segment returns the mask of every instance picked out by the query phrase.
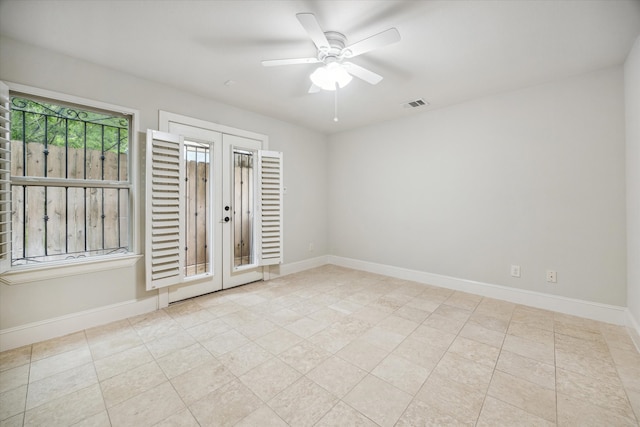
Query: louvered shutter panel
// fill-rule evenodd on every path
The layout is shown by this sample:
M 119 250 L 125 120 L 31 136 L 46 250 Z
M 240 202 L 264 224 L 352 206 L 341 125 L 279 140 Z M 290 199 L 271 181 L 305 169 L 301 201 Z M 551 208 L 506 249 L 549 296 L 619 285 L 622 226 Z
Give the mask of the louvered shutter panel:
M 146 187 L 146 257 L 146 283 L 147 291 L 180 283 L 183 279 L 184 273 L 184 225 L 180 217 L 184 209 L 184 182 L 185 174 L 183 156 L 183 141 L 182 137 L 162 132 L 147 130 Z
M 283 206 L 282 153 L 270 151 L 258 151 L 259 206 L 259 235 L 260 243 L 258 247 L 260 265 L 270 265 L 282 263 L 283 247 Z
M 0 273 L 7 271 L 11 265 L 11 184 L 10 180 L 11 170 L 11 161 L 10 106 L 9 87 L 0 81 Z

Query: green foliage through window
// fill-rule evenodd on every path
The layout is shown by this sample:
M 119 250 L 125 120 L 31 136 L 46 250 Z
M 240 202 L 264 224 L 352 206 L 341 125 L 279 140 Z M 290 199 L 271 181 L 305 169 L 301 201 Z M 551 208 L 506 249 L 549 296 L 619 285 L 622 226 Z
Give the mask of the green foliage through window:
M 67 146 L 71 148 L 83 148 L 105 152 L 113 152 L 126 153 L 128 149 L 129 121 L 124 117 L 116 116 L 59 105 L 13 96 L 11 100 L 11 139 L 28 143 L 39 143 L 56 146 Z

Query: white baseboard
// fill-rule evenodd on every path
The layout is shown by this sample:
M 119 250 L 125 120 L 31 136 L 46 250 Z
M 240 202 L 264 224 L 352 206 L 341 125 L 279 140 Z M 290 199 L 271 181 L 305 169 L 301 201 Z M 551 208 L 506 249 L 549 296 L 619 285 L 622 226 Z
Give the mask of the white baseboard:
M 326 255 L 291 263 L 282 264 L 275 266 L 271 266 L 271 270 L 270 274 L 272 279 L 300 272 L 325 265 L 329 263 L 329 256 Z
M 628 330 L 630 336 L 635 345 L 640 353 L 640 321 L 634 317 L 630 310 L 628 309 L 626 310 L 627 316 L 627 323 L 626 323 Z
M 100 325 L 157 310 L 158 306 L 158 298 L 154 296 L 141 300 L 133 300 L 54 318 L 22 325 L 17 327 L 0 330 L 0 351 L 3 351 L 69 334 Z
M 625 326 L 628 322 L 628 310 L 624 307 L 609 305 L 526 290 L 430 273 L 336 256 L 329 256 L 329 263 L 345 267 L 441 287 L 466 292 L 534 307 Z

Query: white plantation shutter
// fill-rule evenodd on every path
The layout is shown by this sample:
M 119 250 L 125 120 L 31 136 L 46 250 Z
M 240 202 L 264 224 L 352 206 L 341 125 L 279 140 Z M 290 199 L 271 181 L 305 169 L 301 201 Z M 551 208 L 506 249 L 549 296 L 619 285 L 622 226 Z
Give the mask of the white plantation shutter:
M 258 250 L 259 254 L 258 261 L 261 265 L 269 265 L 282 263 L 283 226 L 283 204 L 282 153 L 269 151 L 258 151 L 258 186 L 259 192 L 258 199 L 259 203 L 258 222 L 258 237 L 259 241 Z
M 0 273 L 7 271 L 11 265 L 11 185 L 10 181 L 11 169 L 11 161 L 10 108 L 9 87 L 0 81 Z
M 147 290 L 155 289 L 181 283 L 184 276 L 184 254 L 185 240 L 184 225 L 181 219 L 181 214 L 184 210 L 184 182 L 185 174 L 183 156 L 183 138 L 178 136 L 151 130 L 147 130 L 146 187 L 146 280 L 146 286 Z

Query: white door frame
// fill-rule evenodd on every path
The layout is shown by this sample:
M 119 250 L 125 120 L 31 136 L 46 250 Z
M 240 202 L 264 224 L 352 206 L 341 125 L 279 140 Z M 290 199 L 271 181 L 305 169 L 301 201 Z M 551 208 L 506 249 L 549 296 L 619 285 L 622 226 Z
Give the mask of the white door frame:
M 256 141 L 260 145 L 262 150 L 268 150 L 268 136 L 181 115 L 159 110 L 159 130 L 168 133 L 179 133 L 188 139 L 214 141 L 213 157 L 219 158 L 230 153 L 222 153 L 222 139 L 223 134 L 231 135 Z M 187 298 L 213 291 L 231 287 L 257 280 L 261 280 L 263 276 L 262 267 L 235 272 L 231 265 L 227 266 L 230 260 L 226 258 L 222 271 L 216 271 L 208 277 L 197 276 L 192 283 L 187 283 L 168 288 L 159 288 L 159 308 L 167 307 L 170 302 Z M 211 222 L 214 235 L 212 256 L 218 258 L 224 252 L 221 235 L 225 234 L 228 238 L 228 230 L 223 230 L 222 218 L 223 204 L 223 198 L 217 196 L 211 199 L 213 203 L 212 209 L 215 213 Z M 222 168 L 215 168 L 214 173 L 214 182 L 221 182 L 223 175 Z M 227 278 L 223 285 L 223 274 Z M 227 223 L 226 227 L 230 230 L 231 225 Z

